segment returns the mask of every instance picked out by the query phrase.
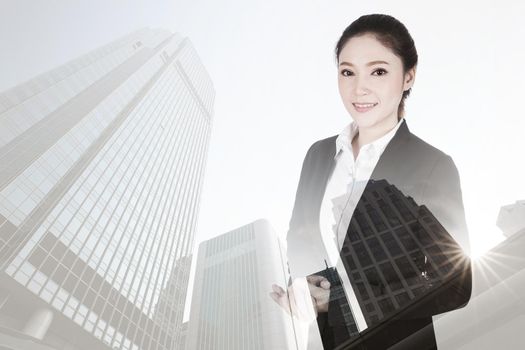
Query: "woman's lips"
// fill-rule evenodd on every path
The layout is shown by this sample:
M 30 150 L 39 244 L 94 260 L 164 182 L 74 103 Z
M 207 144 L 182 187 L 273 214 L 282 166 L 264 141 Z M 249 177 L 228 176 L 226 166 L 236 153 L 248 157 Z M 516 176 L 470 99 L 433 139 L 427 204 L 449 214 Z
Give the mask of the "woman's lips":
M 359 112 L 366 112 L 368 111 L 377 105 L 377 103 L 353 103 L 354 108 Z

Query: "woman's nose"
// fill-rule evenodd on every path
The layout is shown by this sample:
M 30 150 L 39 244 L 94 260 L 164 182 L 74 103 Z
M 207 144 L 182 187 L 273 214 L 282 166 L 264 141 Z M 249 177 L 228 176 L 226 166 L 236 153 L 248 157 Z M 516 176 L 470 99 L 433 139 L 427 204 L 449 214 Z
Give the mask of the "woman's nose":
M 368 94 L 369 91 L 367 87 L 366 81 L 362 78 L 356 78 L 355 80 L 354 91 L 355 95 L 360 96 Z

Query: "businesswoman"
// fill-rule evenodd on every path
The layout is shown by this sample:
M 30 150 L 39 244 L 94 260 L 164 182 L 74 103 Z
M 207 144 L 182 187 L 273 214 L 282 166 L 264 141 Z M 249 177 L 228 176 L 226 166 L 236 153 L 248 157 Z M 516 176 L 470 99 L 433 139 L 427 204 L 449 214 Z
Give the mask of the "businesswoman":
M 385 349 L 396 344 L 403 349 L 437 349 L 432 323 L 432 316 L 464 306 L 471 295 L 471 278 L 468 239 L 458 172 L 451 157 L 420 139 L 409 131 L 405 117 L 404 104 L 415 82 L 418 57 L 413 39 L 404 25 L 390 15 L 372 14 L 360 17 L 344 30 L 335 48 L 339 90 L 342 101 L 353 121 L 339 134 L 316 142 L 309 148 L 304 160 L 287 237 L 288 263 L 292 279 L 307 277 L 309 290 L 324 348 L 333 348 L 345 342 L 360 349 Z M 327 265 L 335 267 L 352 313 L 351 326 L 334 296 L 335 285 L 320 273 Z M 274 284 L 271 297 L 283 307 L 302 298 L 290 285 L 287 292 Z M 436 261 L 446 264 L 447 276 L 456 276 L 428 297 L 424 295 L 440 276 Z M 395 195 L 383 198 L 375 191 L 376 200 L 368 195 L 379 187 L 398 193 L 397 210 L 388 209 L 388 203 Z M 364 211 L 374 211 L 386 208 L 381 214 Z M 389 222 L 381 227 L 381 217 Z M 427 234 L 431 225 L 436 232 Z M 428 123 L 440 123 L 437 119 Z

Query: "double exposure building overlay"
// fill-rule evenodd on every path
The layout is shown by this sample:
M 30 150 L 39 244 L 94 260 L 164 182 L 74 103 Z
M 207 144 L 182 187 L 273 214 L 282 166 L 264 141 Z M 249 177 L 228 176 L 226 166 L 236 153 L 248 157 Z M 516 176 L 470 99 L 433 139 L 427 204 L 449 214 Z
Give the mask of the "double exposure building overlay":
M 145 29 L 133 33 L 0 94 L 0 334 L 2 345 L 21 348 L 30 343 L 31 347 L 81 349 L 107 348 L 120 349 L 176 349 L 180 341 L 189 266 L 188 258 L 192 249 L 212 122 L 214 90 L 211 82 L 188 38 L 162 30 Z
M 370 180 L 352 217 L 341 253 L 346 264 L 345 268 L 350 277 L 360 309 L 369 327 L 377 324 L 386 317 L 406 307 L 427 292 L 440 286 L 454 271 L 454 264 L 461 260 L 462 252 L 459 246 L 427 208 L 419 205 L 410 197 L 405 196 L 401 191 L 384 180 L 378 181 Z M 345 317 L 349 336 L 355 335 L 355 321 L 345 313 Z M 340 216 L 344 201 L 344 197 L 335 199 L 336 211 Z

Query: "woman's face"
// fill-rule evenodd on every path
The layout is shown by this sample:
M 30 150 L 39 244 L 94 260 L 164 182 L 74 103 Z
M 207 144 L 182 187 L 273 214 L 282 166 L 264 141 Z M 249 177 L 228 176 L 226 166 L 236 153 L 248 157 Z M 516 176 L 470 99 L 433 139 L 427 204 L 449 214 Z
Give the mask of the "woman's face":
M 415 76 L 415 68 L 404 74 L 402 61 L 388 48 L 384 46 L 371 34 L 365 34 L 350 39 L 342 49 L 339 56 L 338 79 L 339 90 L 344 106 L 358 125 L 359 129 L 382 130 L 388 130 L 395 126 L 398 120 L 398 107 L 404 91 L 409 89 L 413 84 Z

